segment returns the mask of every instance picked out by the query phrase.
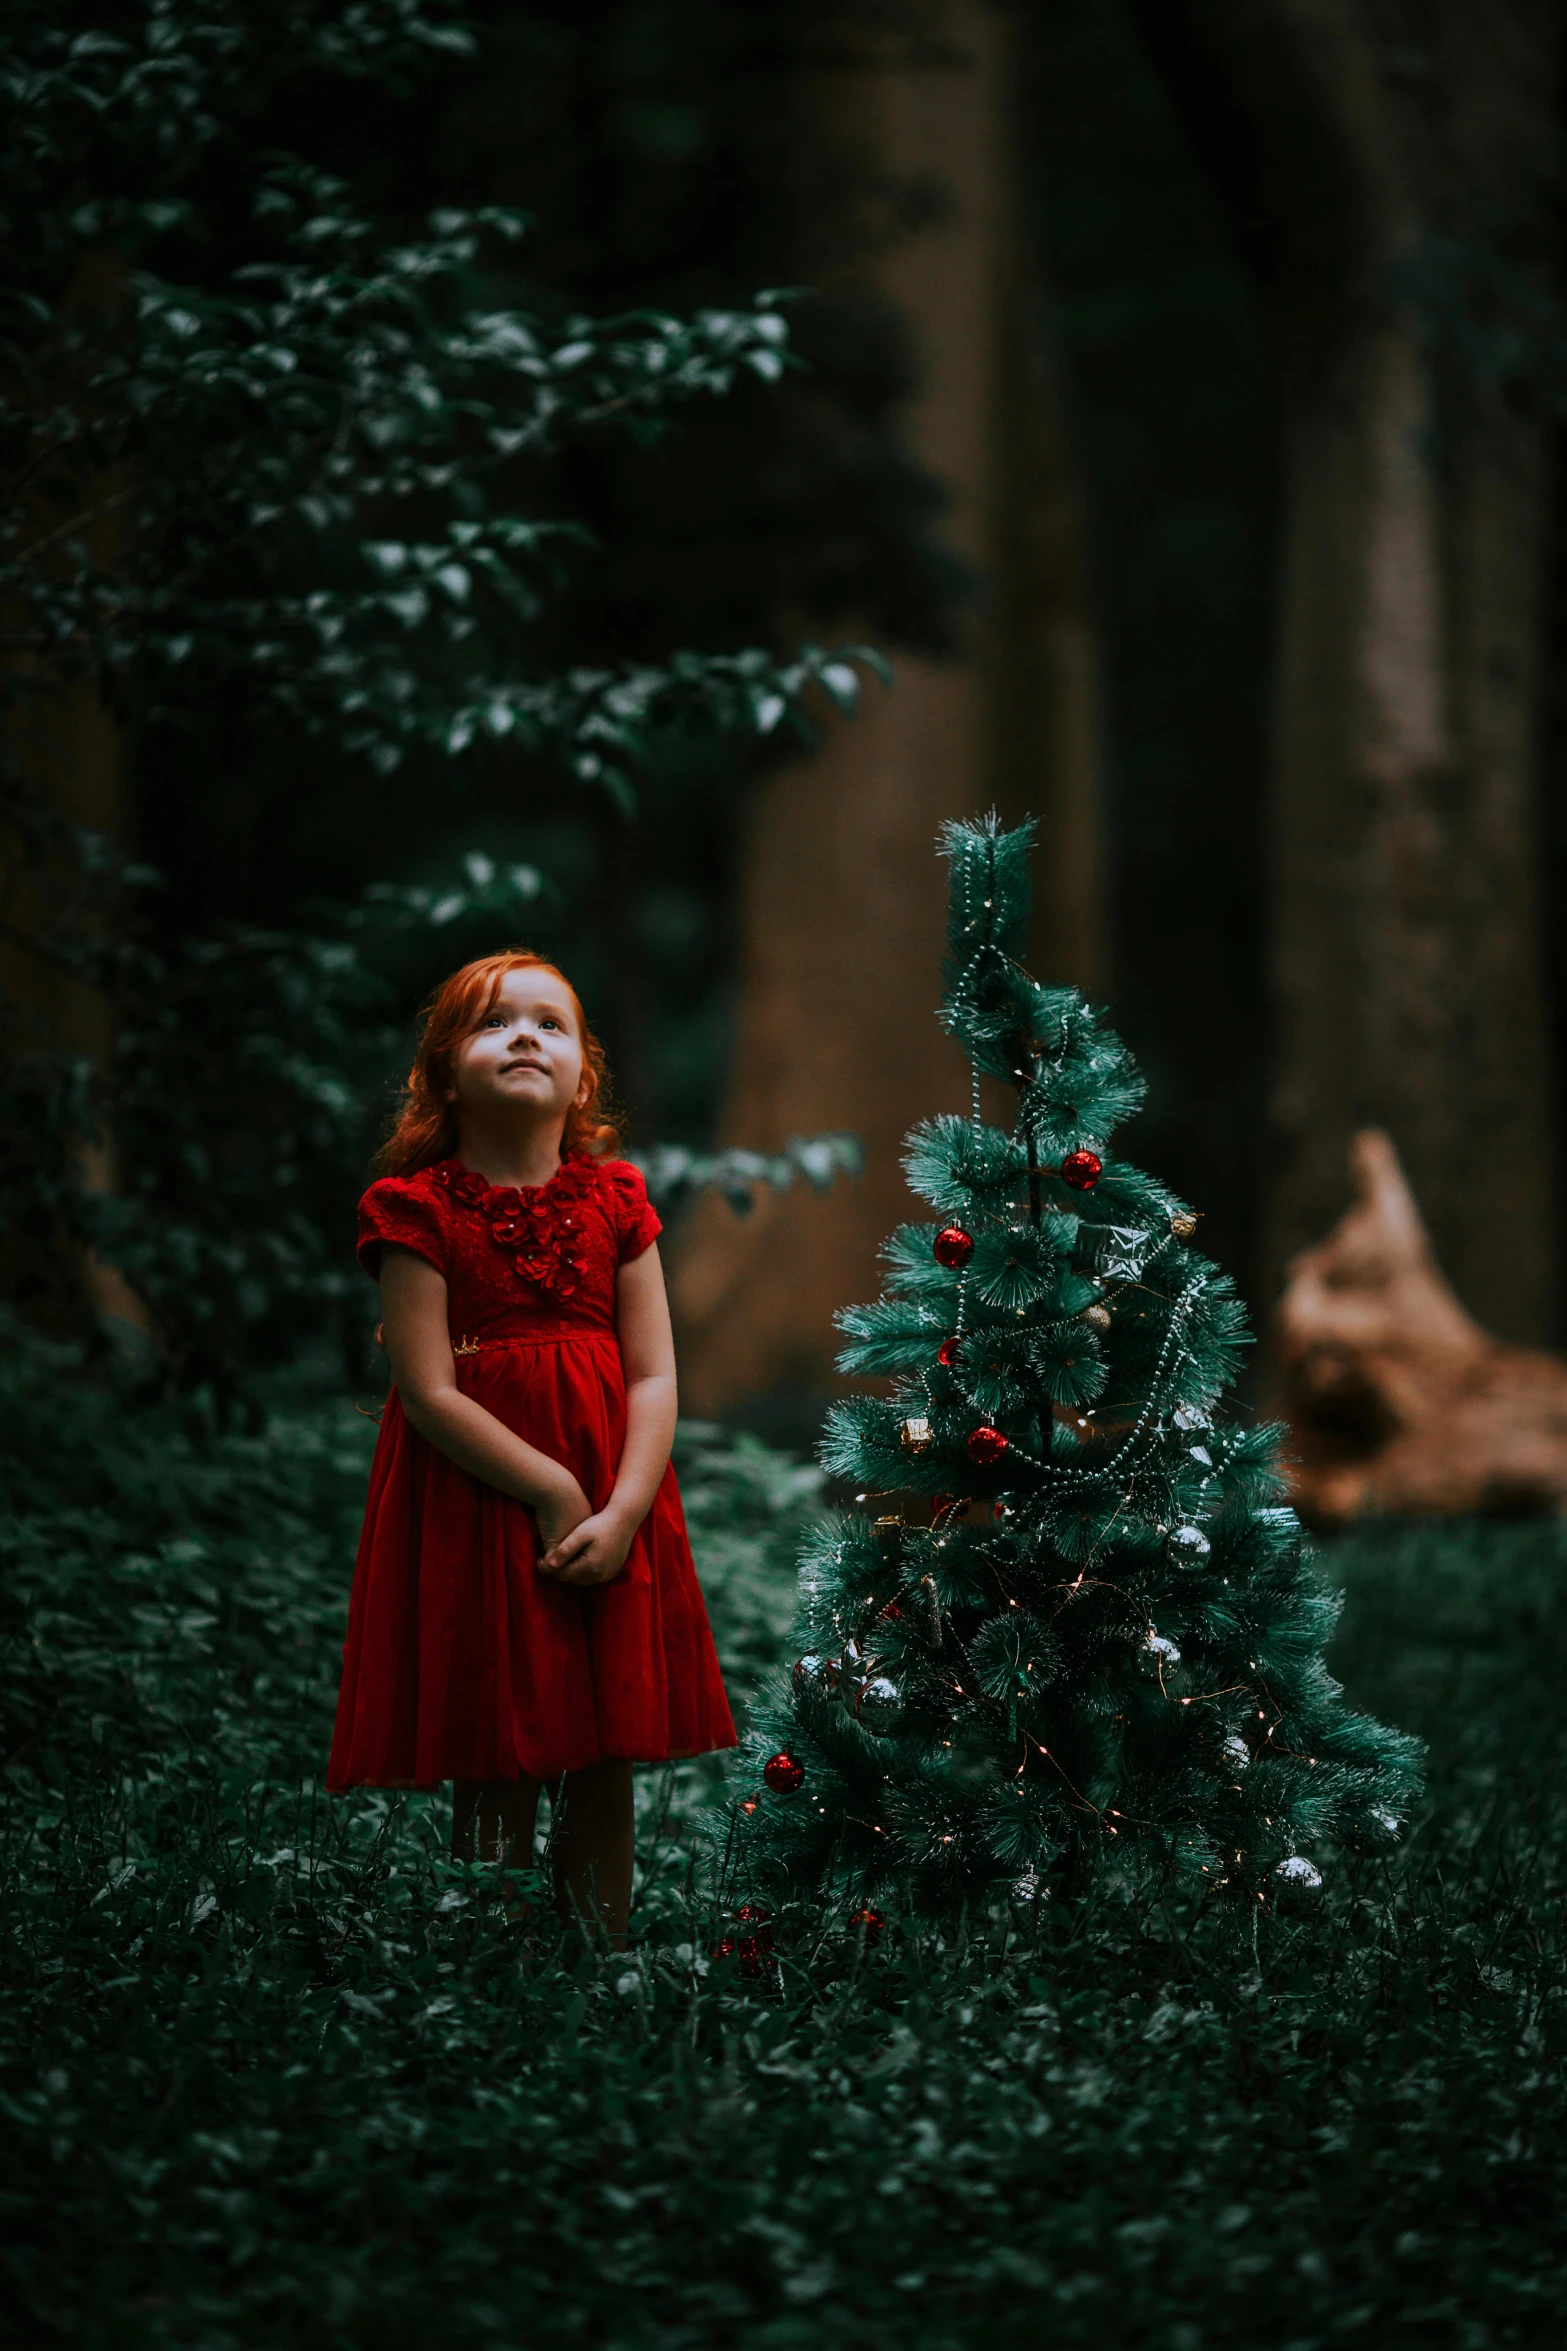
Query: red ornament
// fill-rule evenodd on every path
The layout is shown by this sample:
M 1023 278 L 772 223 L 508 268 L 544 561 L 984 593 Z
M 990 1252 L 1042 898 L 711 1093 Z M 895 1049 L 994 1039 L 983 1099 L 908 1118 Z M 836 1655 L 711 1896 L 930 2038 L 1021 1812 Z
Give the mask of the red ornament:
M 867 1941 L 873 1941 L 881 1935 L 885 1923 L 883 1915 L 867 1904 L 852 1914 L 848 1922 L 850 1929 L 859 1931 Z
M 776 1793 L 794 1793 L 802 1785 L 805 1775 L 804 1766 L 785 1749 L 773 1756 L 764 1766 L 763 1777 L 768 1787 Z
M 763 1907 L 748 1903 L 741 1906 L 734 1915 L 734 1932 L 726 1933 L 712 1949 L 714 1959 L 738 1957 L 742 1973 L 752 1978 L 764 1974 L 773 1964 L 773 1932 L 769 1912 Z
M 939 1232 L 933 1244 L 933 1252 L 938 1262 L 949 1270 L 962 1269 L 972 1255 L 974 1244 L 972 1236 L 960 1226 L 952 1225 Z
M 963 1342 L 960 1336 L 954 1334 L 943 1341 L 938 1349 L 937 1359 L 939 1364 L 950 1368 L 961 1361 Z
M 771 1951 L 773 1944 L 773 1932 L 770 1913 L 762 1906 L 745 1903 L 735 1912 L 734 1925 L 746 1927 L 746 1939 L 754 1942 L 759 1949 Z
M 1064 1181 L 1073 1189 L 1084 1191 L 1091 1190 L 1097 1183 L 1103 1171 L 1103 1163 L 1097 1154 L 1085 1148 L 1081 1148 L 1068 1154 L 1061 1163 L 1059 1172 Z
M 1009 1441 L 1003 1432 L 988 1424 L 983 1424 L 970 1433 L 967 1442 L 968 1456 L 979 1466 L 990 1466 L 998 1462 L 1009 1450 Z

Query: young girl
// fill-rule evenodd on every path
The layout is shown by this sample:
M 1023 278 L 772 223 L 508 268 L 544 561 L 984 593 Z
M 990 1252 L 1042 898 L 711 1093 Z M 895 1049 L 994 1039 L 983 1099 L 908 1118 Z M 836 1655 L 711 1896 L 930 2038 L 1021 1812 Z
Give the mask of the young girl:
M 688 1542 L 670 1454 L 676 1416 L 674 1357 L 653 1212 L 639 1171 L 609 1155 L 618 1137 L 602 1116 L 605 1058 L 564 975 L 535 955 L 511 951 L 464 966 L 431 998 L 399 1120 L 360 1208 L 359 1261 L 380 1284 L 384 1338 L 395 1382 L 377 1443 L 352 1595 L 328 1787 L 455 1785 L 453 1849 L 530 1864 L 539 1788 L 551 1788 L 558 1899 L 617 1938 L 625 1931 L 632 1879 L 632 1761 L 668 1761 L 736 1742 Z

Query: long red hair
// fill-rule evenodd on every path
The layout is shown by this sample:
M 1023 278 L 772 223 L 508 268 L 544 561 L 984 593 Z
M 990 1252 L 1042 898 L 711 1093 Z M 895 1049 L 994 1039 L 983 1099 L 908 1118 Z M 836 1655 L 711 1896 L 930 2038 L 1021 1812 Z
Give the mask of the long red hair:
M 583 1096 L 568 1112 L 561 1148 L 563 1156 L 574 1151 L 598 1157 L 616 1151 L 620 1142 L 604 1048 L 590 1028 L 575 990 L 559 968 L 529 950 L 511 949 L 466 964 L 440 984 L 423 1005 L 419 1040 L 395 1125 L 375 1160 L 382 1175 L 407 1175 L 455 1154 L 458 1139 L 455 1106 L 449 1099 L 455 1051 L 463 1038 L 477 1028 L 497 999 L 506 974 L 517 969 L 534 969 L 559 979 L 572 1004 L 583 1052 Z

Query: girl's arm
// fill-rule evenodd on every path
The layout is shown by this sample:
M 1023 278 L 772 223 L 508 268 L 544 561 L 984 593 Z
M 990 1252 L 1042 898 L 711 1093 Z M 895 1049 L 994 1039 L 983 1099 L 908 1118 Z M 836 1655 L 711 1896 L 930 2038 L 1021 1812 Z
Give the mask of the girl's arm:
M 447 1284 L 439 1272 L 416 1253 L 389 1244 L 383 1250 L 380 1279 L 384 1339 L 405 1417 L 414 1428 L 465 1471 L 535 1509 L 543 1548 L 550 1548 L 588 1517 L 590 1505 L 570 1470 L 521 1439 L 481 1405 L 458 1391 L 447 1316 Z
M 650 1508 L 669 1462 L 677 1415 L 675 1360 L 668 1305 L 657 1246 L 653 1245 L 619 1271 L 617 1279 L 617 1328 L 624 1368 L 627 1404 L 627 1433 L 613 1492 L 603 1511 L 585 1518 L 547 1552 L 540 1565 L 566 1582 L 588 1585 L 608 1582 L 620 1571 L 635 1533 Z

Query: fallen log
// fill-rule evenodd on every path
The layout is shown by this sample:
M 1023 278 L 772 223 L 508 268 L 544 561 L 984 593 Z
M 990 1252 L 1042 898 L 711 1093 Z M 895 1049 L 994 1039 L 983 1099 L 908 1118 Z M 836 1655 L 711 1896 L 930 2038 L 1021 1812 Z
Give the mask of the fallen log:
M 1277 1354 L 1295 1455 L 1293 1499 L 1306 1521 L 1328 1529 L 1367 1515 L 1539 1514 L 1567 1511 L 1567 1361 L 1493 1338 L 1472 1319 L 1442 1274 L 1393 1143 L 1384 1132 L 1368 1128 L 1350 1146 L 1356 1198 L 1334 1232 L 1292 1262 L 1276 1320 Z

